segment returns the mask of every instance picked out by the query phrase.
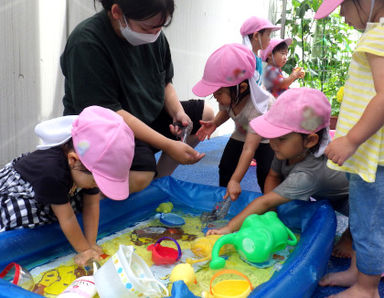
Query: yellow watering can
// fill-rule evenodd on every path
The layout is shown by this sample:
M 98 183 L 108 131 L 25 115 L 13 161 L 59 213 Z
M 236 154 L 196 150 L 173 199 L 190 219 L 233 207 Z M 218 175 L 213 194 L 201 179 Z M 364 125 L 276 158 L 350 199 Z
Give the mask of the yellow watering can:
M 246 275 L 238 271 L 234 270 L 225 269 L 218 272 L 212 276 L 210 283 L 210 289 L 209 293 L 203 293 L 203 298 L 246 298 L 250 294 L 253 289 L 252 284 Z M 213 285 L 215 279 L 219 276 L 224 274 L 234 274 L 240 276 L 245 279 L 238 279 L 224 280 L 220 281 Z

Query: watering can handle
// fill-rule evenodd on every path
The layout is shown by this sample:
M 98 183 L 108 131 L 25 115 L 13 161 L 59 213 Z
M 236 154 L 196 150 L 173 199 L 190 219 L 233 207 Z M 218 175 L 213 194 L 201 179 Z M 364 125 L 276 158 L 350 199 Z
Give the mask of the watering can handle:
M 253 287 L 251 282 L 247 276 L 240 272 L 235 270 L 229 269 L 224 269 L 214 274 L 211 279 L 210 284 L 210 291 L 211 295 L 213 295 L 212 286 L 214 280 L 219 276 L 225 274 L 235 274 L 242 277 L 249 283 L 251 291 L 253 290 Z
M 293 246 L 297 244 L 297 238 L 295 234 L 287 227 L 286 228 L 287 232 L 289 236 L 289 239 L 287 240 L 287 244 Z
M 167 239 L 172 241 L 176 244 L 178 251 L 178 255 L 176 261 L 178 261 L 181 257 L 182 253 L 181 248 L 179 244 L 174 238 L 170 237 L 163 237 L 159 239 L 158 239 L 154 245 L 155 247 L 158 243 L 159 245 L 163 240 Z

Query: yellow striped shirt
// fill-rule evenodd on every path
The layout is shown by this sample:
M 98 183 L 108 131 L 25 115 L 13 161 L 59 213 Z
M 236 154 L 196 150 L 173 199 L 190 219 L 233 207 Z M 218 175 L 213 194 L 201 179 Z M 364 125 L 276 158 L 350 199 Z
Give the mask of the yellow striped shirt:
M 367 58 L 366 53 L 373 54 L 379 56 L 384 56 L 384 18 L 382 18 L 379 23 L 368 23 L 365 33 L 361 37 L 353 54 L 344 91 L 344 96 L 340 110 L 335 137 L 345 136 L 354 125 L 358 122 L 368 104 L 376 94 L 371 70 Z M 355 153 L 341 167 L 328 160 L 328 166 L 333 169 L 358 174 L 365 182 L 375 182 L 376 172 L 378 165 L 384 165 L 384 128 L 382 127 L 365 142 L 361 145 Z

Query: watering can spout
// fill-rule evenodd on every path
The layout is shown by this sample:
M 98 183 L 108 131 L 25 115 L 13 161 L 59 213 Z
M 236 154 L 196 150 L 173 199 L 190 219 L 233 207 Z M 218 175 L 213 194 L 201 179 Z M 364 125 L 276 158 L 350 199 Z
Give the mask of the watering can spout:
M 224 267 L 225 265 L 225 260 L 224 258 L 219 256 L 219 253 L 223 245 L 228 244 L 230 244 L 235 245 L 236 241 L 236 233 L 232 233 L 230 234 L 224 235 L 219 238 L 215 243 L 212 250 L 212 256 L 210 264 L 210 268 L 213 269 L 219 269 Z

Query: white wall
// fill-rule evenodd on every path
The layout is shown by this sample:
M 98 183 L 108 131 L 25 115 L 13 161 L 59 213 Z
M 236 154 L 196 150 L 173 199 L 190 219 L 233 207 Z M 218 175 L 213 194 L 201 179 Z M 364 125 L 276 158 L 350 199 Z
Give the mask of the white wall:
M 69 32 L 82 20 L 95 13 L 93 0 L 0 0 L 0 153 L 0 166 L 4 164 L 21 153 L 34 150 L 38 141 L 33 132 L 34 126 L 40 121 L 61 115 L 63 110 L 61 102 L 64 88 L 64 82 L 59 63 L 59 59 Z M 175 70 L 174 84 L 181 99 L 197 98 L 191 92 L 192 86 L 201 78 L 206 60 L 214 50 L 225 43 L 234 42 L 241 42 L 239 31 L 242 22 L 251 15 L 268 17 L 269 1 L 255 0 L 175 0 L 176 6 L 173 22 L 165 31 L 170 43 Z M 233 125 L 229 122 L 218 130 L 218 134 L 229 134 L 232 130 Z M 217 110 L 217 103 L 213 98 L 206 101 Z

